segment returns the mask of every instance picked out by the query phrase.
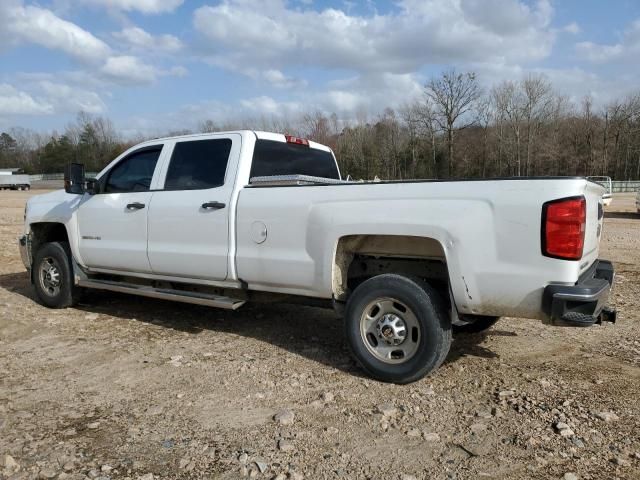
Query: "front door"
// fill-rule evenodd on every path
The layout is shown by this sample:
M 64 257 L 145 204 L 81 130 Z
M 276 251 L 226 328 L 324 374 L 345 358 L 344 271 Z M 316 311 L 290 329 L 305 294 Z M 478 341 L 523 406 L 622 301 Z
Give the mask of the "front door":
M 198 279 L 225 280 L 228 272 L 230 202 L 234 183 L 235 172 L 240 150 L 240 135 L 233 134 L 204 139 L 176 141 L 168 166 L 163 189 L 154 193 L 148 215 L 149 234 L 148 239 L 148 256 L 154 274 L 176 276 Z
M 79 237 L 79 250 L 83 263 L 89 268 L 147 273 L 152 272 L 147 255 L 147 217 L 153 193 L 149 191 L 156 166 L 162 149 L 162 145 L 138 149 L 128 155 L 112 167 L 101 181 L 101 192 L 92 196 L 88 196 L 79 208 L 77 214 Z

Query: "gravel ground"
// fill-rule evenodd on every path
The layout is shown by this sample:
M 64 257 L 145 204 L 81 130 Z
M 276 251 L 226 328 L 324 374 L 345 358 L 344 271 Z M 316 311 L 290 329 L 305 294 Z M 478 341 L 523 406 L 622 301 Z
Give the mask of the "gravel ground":
M 530 320 L 504 318 L 486 333 L 457 336 L 446 363 L 430 377 L 408 386 L 387 385 L 365 378 L 348 355 L 340 321 L 332 311 L 291 305 L 258 305 L 231 312 L 100 292 L 91 293 L 76 309 L 50 310 L 36 303 L 14 241 L 21 231 L 24 201 L 35 192 L 0 192 L 0 478 L 119 479 L 284 478 L 459 479 L 639 479 L 640 474 L 640 216 L 634 214 L 633 195 L 617 195 L 606 215 L 602 256 L 614 260 L 618 273 L 613 302 L 619 310 L 618 323 L 584 329 L 552 328 Z

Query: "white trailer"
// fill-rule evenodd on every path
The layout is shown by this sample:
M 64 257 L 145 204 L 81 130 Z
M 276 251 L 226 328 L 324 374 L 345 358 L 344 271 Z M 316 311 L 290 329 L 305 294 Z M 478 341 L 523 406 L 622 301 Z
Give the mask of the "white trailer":
M 23 174 L 23 170 L 16 168 L 10 169 L 0 169 L 0 190 L 10 189 L 11 190 L 29 190 L 31 186 L 29 175 Z

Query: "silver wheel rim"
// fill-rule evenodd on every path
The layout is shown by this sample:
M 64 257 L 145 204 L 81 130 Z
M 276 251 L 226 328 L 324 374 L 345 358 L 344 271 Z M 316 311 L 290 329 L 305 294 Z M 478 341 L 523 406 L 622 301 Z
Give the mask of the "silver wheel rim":
M 374 300 L 365 307 L 360 320 L 360 331 L 362 340 L 367 349 L 376 359 L 389 364 L 400 364 L 409 360 L 416 354 L 420 342 L 421 332 L 417 318 L 410 308 L 396 299 L 387 297 Z
M 41 260 L 38 276 L 41 288 L 43 292 L 49 296 L 54 297 L 59 294 L 61 286 L 61 269 L 60 269 L 57 261 L 51 257 L 46 257 Z

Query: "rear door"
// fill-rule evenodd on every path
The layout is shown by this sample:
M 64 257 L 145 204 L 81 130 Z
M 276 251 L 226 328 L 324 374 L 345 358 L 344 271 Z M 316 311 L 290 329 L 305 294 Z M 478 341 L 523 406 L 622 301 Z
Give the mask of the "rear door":
M 113 166 L 101 179 L 101 193 L 90 196 L 86 195 L 84 200 L 77 213 L 79 237 L 79 250 L 83 263 L 89 267 L 100 269 L 149 273 L 151 269 L 147 255 L 147 215 L 152 196 L 151 188 L 163 145 L 161 144 L 139 149 L 129 154 Z
M 148 256 L 154 274 L 202 279 L 226 280 L 228 268 L 230 204 L 240 150 L 241 138 L 240 134 L 212 135 L 205 139 L 188 139 L 176 141 L 166 171 L 163 188 L 155 193 L 149 211 Z

